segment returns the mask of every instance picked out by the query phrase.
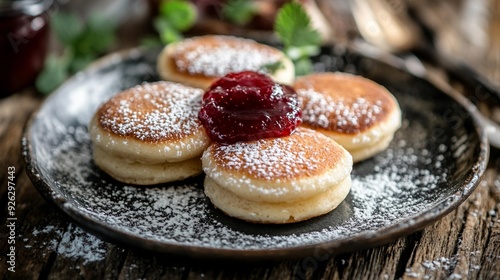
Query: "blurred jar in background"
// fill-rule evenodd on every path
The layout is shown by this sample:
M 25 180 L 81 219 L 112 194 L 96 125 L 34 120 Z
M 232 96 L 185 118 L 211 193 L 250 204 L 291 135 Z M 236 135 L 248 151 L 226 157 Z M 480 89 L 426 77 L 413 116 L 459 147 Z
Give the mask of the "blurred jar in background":
M 0 0 L 0 96 L 4 96 L 20 90 L 29 85 L 33 84 L 37 75 L 43 67 L 44 61 L 47 51 L 49 35 L 48 18 L 48 10 L 52 4 L 52 0 Z

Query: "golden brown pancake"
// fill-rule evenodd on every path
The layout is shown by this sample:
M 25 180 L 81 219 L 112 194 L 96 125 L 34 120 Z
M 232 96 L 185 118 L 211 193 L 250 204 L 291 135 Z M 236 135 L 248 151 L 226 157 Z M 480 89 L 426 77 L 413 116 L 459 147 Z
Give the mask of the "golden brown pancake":
M 165 80 L 177 82 L 204 89 L 210 86 L 212 82 L 225 75 L 232 72 L 239 72 L 248 70 L 255 71 L 264 71 L 263 66 L 280 62 L 283 66 L 269 75 L 277 82 L 292 85 L 294 78 L 294 66 L 290 59 L 285 56 L 281 51 L 272 47 L 258 43 L 252 40 L 229 36 L 213 35 L 194 37 L 166 46 L 159 56 L 157 66 L 160 76 Z
M 210 191 L 205 191 L 216 207 L 225 208 L 222 210 L 232 216 L 238 217 L 248 221 L 277 223 L 299 221 L 299 217 L 308 218 L 326 213 L 324 209 L 333 209 L 344 199 L 349 189 L 350 183 L 341 184 L 350 176 L 352 168 L 352 159 L 349 153 L 334 141 L 327 137 L 310 129 L 298 128 L 292 135 L 279 138 L 270 138 L 247 142 L 240 142 L 228 145 L 213 143 L 204 153 L 202 157 L 203 169 L 207 175 L 205 185 L 210 184 Z M 262 215 L 254 215 L 250 213 L 245 217 L 241 218 L 241 209 L 237 206 L 220 205 L 223 201 L 227 201 L 228 197 L 224 192 L 228 192 L 233 196 L 237 197 L 244 205 L 261 205 L 258 207 L 268 207 L 252 213 L 270 213 L 271 209 L 279 209 L 278 205 L 289 205 L 284 209 L 293 209 L 292 204 L 308 205 L 310 215 L 292 215 L 284 218 L 282 214 L 271 215 L 267 221 Z M 327 193 L 343 197 L 339 200 L 329 200 L 331 204 L 319 205 L 306 203 L 307 199 Z M 333 190 L 340 186 L 345 186 L 338 192 Z M 316 198 L 309 201 L 318 201 Z M 217 191 L 220 187 L 223 191 Z
M 352 154 L 355 162 L 365 159 L 387 148 L 395 132 L 401 125 L 401 113 L 398 103 L 389 91 L 382 86 L 368 79 L 358 76 L 342 73 L 315 73 L 297 79 L 294 86 L 301 102 L 302 109 L 303 126 L 314 129 L 334 139 Z
M 204 129 L 198 121 L 197 116 L 201 103 L 202 90 L 170 82 L 157 82 L 155 83 L 146 83 L 121 92 L 100 106 L 93 117 L 89 126 L 89 130 L 94 146 L 100 149 L 101 153 L 109 154 L 113 158 L 122 158 L 128 161 L 123 167 L 129 168 L 138 164 L 153 165 L 180 162 L 185 163 L 185 161 L 200 157 L 202 153 L 209 144 L 209 140 Z M 104 170 L 111 170 L 110 166 L 102 166 L 106 164 L 113 164 L 116 171 L 116 161 L 102 160 L 96 160 L 96 164 Z M 153 176 L 145 175 L 145 179 Z

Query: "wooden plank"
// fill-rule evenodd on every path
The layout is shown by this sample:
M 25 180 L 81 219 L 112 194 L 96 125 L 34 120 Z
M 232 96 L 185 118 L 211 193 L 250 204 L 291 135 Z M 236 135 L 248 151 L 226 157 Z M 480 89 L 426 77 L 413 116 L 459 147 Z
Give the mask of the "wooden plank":
M 164 257 L 152 255 L 144 252 L 130 251 L 127 255 L 118 277 L 120 279 L 185 279 L 185 275 L 188 269 L 185 265 L 178 265 L 175 260 L 165 259 Z
M 38 107 L 42 99 L 29 91 L 25 91 L 0 100 L 0 183 L 2 187 L 0 189 L 0 194 L 2 205 L 4 204 L 3 200 L 5 197 L 7 181 L 6 182 L 7 168 L 10 166 L 15 167 L 17 177 L 21 173 L 23 165 L 21 155 L 21 137 L 24 125 L 33 111 Z
M 341 256 L 338 256 L 330 261 L 327 270 L 332 272 L 329 274 L 325 274 L 321 279 L 390 279 L 397 275 L 399 266 L 401 259 L 405 259 L 406 249 L 419 235 L 418 233 L 405 238 L 401 238 L 387 245 L 362 251 L 355 252 L 351 254 L 345 254 Z
M 496 234 L 491 230 L 499 227 L 499 220 L 488 213 L 498 212 L 499 200 L 490 195 L 490 190 L 493 185 L 493 178 L 499 179 L 498 170 L 490 166 L 486 174 L 485 179 L 467 201 L 454 211 L 432 226 L 424 229 L 420 243 L 414 252 L 411 260 L 405 272 L 403 279 L 440 279 L 444 278 L 459 279 L 471 278 L 488 279 L 489 277 L 479 277 L 484 264 L 487 268 L 482 275 L 495 275 L 500 276 L 500 263 L 499 244 L 491 244 L 491 236 Z M 486 250 L 491 257 L 485 263 L 483 255 Z M 495 249 L 497 252 L 488 252 Z
M 483 227 L 486 227 L 487 233 L 483 242 L 476 252 L 475 250 L 473 256 L 479 264 L 479 270 L 477 274 L 477 279 L 500 279 L 500 155 L 499 157 L 500 151 L 498 149 L 492 153 L 493 161 L 489 163 L 492 167 L 486 174 L 485 180 L 488 187 L 488 191 L 487 195 L 489 198 L 488 205 L 485 206 L 486 213 L 481 216 L 484 217 Z
M 105 242 L 79 229 L 42 199 L 22 168 L 19 139 L 28 116 L 39 104 L 42 99 L 29 93 L 23 93 L 0 101 L 0 137 L 6 141 L 0 142 L 1 157 L 1 188 L 2 222 L 6 225 L 6 168 L 11 165 L 16 167 L 16 215 L 18 222 L 16 229 L 16 274 L 8 272 L 4 257 L 0 263 L 0 278 L 11 279 L 57 279 L 61 278 L 82 279 L 116 278 L 123 279 L 151 278 L 168 279 L 399 279 L 471 278 L 484 279 L 500 279 L 500 151 L 493 150 L 490 165 L 482 183 L 469 199 L 457 209 L 436 223 L 421 231 L 376 248 L 321 259 L 307 258 L 295 261 L 263 263 L 249 263 L 203 262 L 173 258 L 136 251 Z M 9 251 L 6 231 L 1 230 L 0 253 L 3 258 Z
M 4 276 L 3 278 L 14 275 L 7 270 L 6 255 L 11 253 L 10 246 L 15 247 L 16 261 L 16 277 L 30 279 L 33 271 L 41 271 L 44 261 L 41 252 L 34 251 L 40 254 L 40 258 L 36 261 L 28 261 L 33 257 L 31 248 L 26 248 L 25 242 L 28 241 L 23 234 L 25 228 L 30 226 L 25 221 L 33 206 L 40 202 L 44 204 L 46 203 L 40 199 L 33 198 L 30 191 L 33 188 L 31 182 L 24 173 L 21 155 L 21 137 L 24 125 L 31 113 L 41 103 L 41 98 L 35 95 L 29 90 L 4 98 L 0 102 L 0 203 L 2 210 L 0 217 L 2 224 L 0 247 L 1 256 L 0 269 L 0 277 Z M 8 167 L 12 167 L 15 169 L 14 182 L 16 186 L 15 193 L 15 218 L 18 218 L 15 222 L 15 244 L 9 244 L 7 236 L 11 233 L 7 228 L 7 205 Z

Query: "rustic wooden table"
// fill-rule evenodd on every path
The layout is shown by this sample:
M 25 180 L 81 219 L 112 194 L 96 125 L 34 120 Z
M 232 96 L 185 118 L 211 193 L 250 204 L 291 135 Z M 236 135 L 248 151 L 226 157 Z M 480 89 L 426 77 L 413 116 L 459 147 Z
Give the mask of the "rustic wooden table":
M 257 263 L 228 263 L 213 261 L 202 262 L 157 255 L 106 242 L 82 230 L 45 201 L 35 188 L 25 172 L 21 152 L 21 137 L 25 123 L 45 99 L 30 88 L 0 100 L 0 204 L 2 208 L 0 236 L 0 279 L 157 279 L 335 279 L 500 279 L 500 150 L 492 148 L 488 167 L 481 182 L 475 191 L 462 205 L 440 220 L 424 229 L 380 247 L 333 256 L 324 261 L 314 262 L 309 258 L 292 261 Z M 8 214 L 8 175 L 15 177 L 15 227 L 9 227 Z M 15 272 L 8 271 L 12 245 L 15 253 Z M 12 228 L 15 232 L 13 239 L 9 237 Z
M 186 279 L 211 278 L 224 279 L 302 279 L 306 278 L 327 279 L 500 279 L 500 150 L 492 149 L 488 168 L 478 188 L 460 207 L 429 227 L 381 247 L 334 256 L 323 262 L 313 262 L 309 259 L 268 263 L 235 263 L 212 262 L 208 263 L 157 256 L 109 243 L 83 231 L 44 201 L 25 173 L 21 156 L 21 136 L 25 122 L 43 101 L 43 97 L 28 89 L 0 100 L 0 201 L 1 207 L 0 278 L 35 279 L 74 279 L 81 278 L 90 279 L 115 278 L 134 279 L 143 278 Z M 7 192 L 9 171 L 14 171 L 16 188 L 15 197 L 15 245 L 10 244 L 10 223 L 7 219 Z M 15 272 L 8 271 L 11 246 L 15 249 Z

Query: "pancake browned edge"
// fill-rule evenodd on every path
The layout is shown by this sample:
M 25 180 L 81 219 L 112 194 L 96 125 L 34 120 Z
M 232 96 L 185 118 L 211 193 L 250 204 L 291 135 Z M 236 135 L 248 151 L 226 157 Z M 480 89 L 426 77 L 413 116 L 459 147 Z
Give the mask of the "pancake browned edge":
M 270 46 L 258 43 L 253 40 L 230 36 L 214 35 L 206 35 L 204 36 L 192 37 L 179 42 L 167 45 L 159 55 L 157 63 L 157 69 L 160 76 L 165 80 L 177 82 L 204 89 L 208 88 L 214 81 L 228 73 L 246 71 L 264 71 L 265 65 L 269 65 L 281 63 L 281 67 L 271 73 L 268 73 L 275 82 L 292 85 L 294 80 L 295 74 L 294 66 L 291 60 L 279 50 Z
M 202 173 L 200 156 L 210 143 L 203 127 L 198 120 L 197 115 L 201 105 L 202 90 L 175 83 L 162 81 L 154 83 L 145 83 L 117 94 L 98 108 L 89 125 L 89 131 L 94 149 L 93 156 L 95 164 L 118 181 L 142 185 L 148 185 L 168 182 L 182 179 Z
M 354 162 L 362 161 L 386 149 L 392 141 L 394 134 L 401 125 L 401 111 L 397 101 L 387 89 L 371 80 L 359 76 L 343 73 L 317 73 L 297 78 L 294 87 L 297 92 L 302 108 L 303 126 L 314 129 L 332 138 L 350 152 L 353 157 Z
M 297 222 L 328 213 L 337 207 L 345 198 L 350 190 L 351 182 L 350 173 L 352 169 L 352 157 L 347 151 L 331 139 L 313 130 L 301 127 L 289 136 L 277 138 L 270 138 L 247 142 L 241 142 L 226 145 L 214 143 L 205 151 L 202 157 L 203 170 L 206 174 L 204 186 L 206 194 L 215 206 L 230 216 L 256 223 L 274 223 L 279 224 Z

